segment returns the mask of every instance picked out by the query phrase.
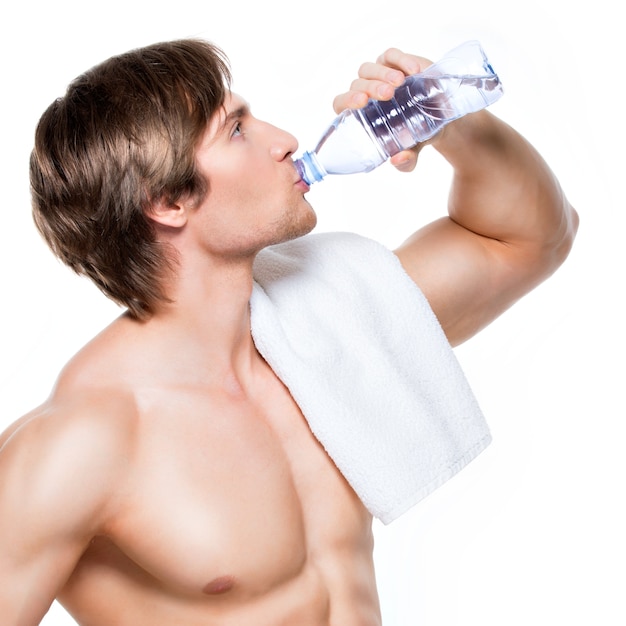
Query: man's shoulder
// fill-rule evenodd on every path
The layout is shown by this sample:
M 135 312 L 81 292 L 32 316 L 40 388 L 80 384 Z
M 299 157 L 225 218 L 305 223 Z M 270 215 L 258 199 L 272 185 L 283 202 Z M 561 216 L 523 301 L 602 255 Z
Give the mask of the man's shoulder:
M 42 404 L 11 424 L 0 437 L 0 451 L 8 444 L 28 446 L 33 454 L 57 447 L 65 449 L 68 457 L 90 448 L 108 448 L 110 453 L 114 447 L 124 447 L 132 436 L 133 426 L 136 416 L 136 408 L 134 400 L 130 394 L 122 391 L 110 389 L 89 389 L 83 388 L 54 393 Z
M 126 472 L 133 445 L 132 420 L 127 417 L 132 413 L 132 402 L 115 394 L 98 393 L 51 399 L 10 426 L 0 440 L 0 510 L 9 520 L 30 519 L 28 531 L 35 542 L 47 541 L 46 537 L 84 537 L 100 532 L 115 515 L 118 488 Z
M 122 394 L 100 391 L 76 393 L 71 396 L 55 396 L 11 425 L 0 439 L 0 472 L 3 476 L 2 496 L 3 502 L 8 497 L 6 490 L 19 496 L 19 506 L 35 515 L 51 515 L 55 509 L 56 523 L 63 525 L 67 519 L 81 527 L 97 528 L 108 516 L 107 512 L 114 501 L 117 487 L 127 468 L 134 444 L 134 403 Z

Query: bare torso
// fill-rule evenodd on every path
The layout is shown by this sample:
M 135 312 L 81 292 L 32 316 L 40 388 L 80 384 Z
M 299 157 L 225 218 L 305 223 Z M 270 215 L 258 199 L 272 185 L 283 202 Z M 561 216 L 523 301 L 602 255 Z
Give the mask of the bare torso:
M 56 394 L 76 393 L 87 380 L 90 388 L 114 389 L 122 387 L 131 392 L 135 406 L 127 415 L 114 415 L 130 442 L 125 465 L 103 531 L 91 540 L 58 598 L 82 626 L 193 625 L 212 626 L 375 626 L 381 623 L 372 562 L 372 519 L 309 430 L 300 411 L 287 390 L 258 355 L 256 383 L 252 392 L 233 385 L 151 385 L 136 366 L 143 361 L 135 358 L 131 368 L 101 366 L 99 345 L 114 344 L 119 339 L 114 331 L 111 338 L 101 338 L 70 366 L 66 384 L 62 381 Z

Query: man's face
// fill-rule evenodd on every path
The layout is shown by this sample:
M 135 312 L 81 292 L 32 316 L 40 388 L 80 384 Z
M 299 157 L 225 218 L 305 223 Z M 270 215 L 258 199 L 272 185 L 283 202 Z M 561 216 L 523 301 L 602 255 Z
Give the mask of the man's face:
M 223 107 L 212 119 L 196 151 L 197 168 L 208 179 L 208 192 L 196 212 L 195 218 L 201 220 L 200 233 L 202 244 L 217 255 L 236 256 L 253 254 L 264 247 L 302 235 L 310 231 L 316 225 L 316 216 L 303 194 L 309 189 L 301 180 L 290 157 L 298 147 L 296 139 L 291 135 L 267 123 L 254 118 L 244 100 L 235 94 L 229 94 Z

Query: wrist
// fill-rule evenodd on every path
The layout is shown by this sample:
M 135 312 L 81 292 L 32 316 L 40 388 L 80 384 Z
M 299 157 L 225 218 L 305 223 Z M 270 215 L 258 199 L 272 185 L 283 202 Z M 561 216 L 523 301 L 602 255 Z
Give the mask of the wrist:
M 478 155 L 492 143 L 493 136 L 496 131 L 494 123 L 497 119 L 484 109 L 464 116 L 446 125 L 431 141 L 432 146 L 453 165 L 458 165 L 462 162 L 466 164 L 470 164 L 477 159 Z

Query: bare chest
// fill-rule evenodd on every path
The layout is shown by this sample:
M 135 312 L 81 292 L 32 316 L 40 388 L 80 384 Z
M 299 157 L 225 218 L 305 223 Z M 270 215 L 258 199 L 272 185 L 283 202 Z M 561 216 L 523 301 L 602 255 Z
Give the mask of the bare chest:
M 110 564 L 123 571 L 126 557 L 146 575 L 172 589 L 205 596 L 260 597 L 300 577 L 310 566 L 310 554 L 336 554 L 340 548 L 357 551 L 367 549 L 370 533 L 369 516 L 310 431 L 302 415 L 286 390 L 279 384 L 269 389 L 261 404 L 238 398 L 186 391 L 176 394 L 155 392 L 145 401 L 140 418 L 135 457 L 129 461 L 128 482 L 120 486 L 118 510 L 110 529 L 110 538 L 120 552 Z M 104 558 L 95 546 L 92 556 L 87 552 L 84 560 Z

